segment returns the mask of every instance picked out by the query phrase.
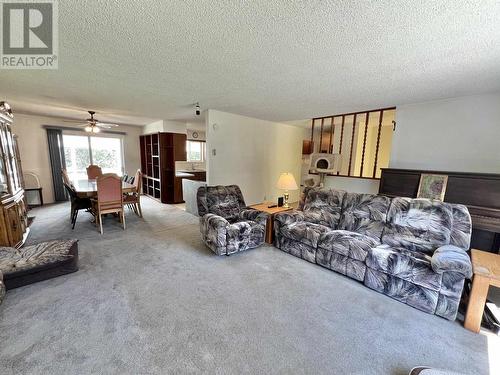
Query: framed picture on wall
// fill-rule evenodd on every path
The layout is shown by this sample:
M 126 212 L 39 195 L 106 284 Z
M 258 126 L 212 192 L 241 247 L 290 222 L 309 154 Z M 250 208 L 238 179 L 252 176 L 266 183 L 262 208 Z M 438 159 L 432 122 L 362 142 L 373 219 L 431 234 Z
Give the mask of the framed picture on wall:
M 423 198 L 434 199 L 438 200 L 443 201 L 445 196 L 448 179 L 448 175 L 430 174 L 421 174 L 420 179 L 419 187 L 418 189 L 417 198 Z

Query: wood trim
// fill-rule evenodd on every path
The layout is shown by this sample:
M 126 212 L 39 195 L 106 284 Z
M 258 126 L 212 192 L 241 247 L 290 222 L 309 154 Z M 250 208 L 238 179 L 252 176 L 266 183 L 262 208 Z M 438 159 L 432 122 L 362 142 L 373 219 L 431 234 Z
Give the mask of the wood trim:
M 370 180 L 375 180 L 380 181 L 380 178 L 366 177 L 347 175 L 335 174 L 329 173 L 324 174 L 327 176 L 331 176 L 347 178 L 352 178 Z M 309 174 L 314 175 L 319 175 L 318 173 L 314 172 L 309 172 Z M 381 194 L 384 195 L 386 194 Z
M 366 113 L 382 111 L 395 110 L 398 108 L 394 106 L 395 107 L 390 107 L 375 109 L 368 110 L 355 112 L 339 114 L 313 118 L 313 120 L 317 120 L 334 116 L 345 116 L 361 114 Z

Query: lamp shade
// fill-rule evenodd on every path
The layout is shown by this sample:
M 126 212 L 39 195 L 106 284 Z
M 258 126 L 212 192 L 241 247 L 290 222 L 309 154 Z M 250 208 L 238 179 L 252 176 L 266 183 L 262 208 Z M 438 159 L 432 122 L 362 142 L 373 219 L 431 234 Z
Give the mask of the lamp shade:
M 298 190 L 298 187 L 294 177 L 291 173 L 285 172 L 287 173 L 282 173 L 279 178 L 276 185 L 277 188 L 283 190 Z

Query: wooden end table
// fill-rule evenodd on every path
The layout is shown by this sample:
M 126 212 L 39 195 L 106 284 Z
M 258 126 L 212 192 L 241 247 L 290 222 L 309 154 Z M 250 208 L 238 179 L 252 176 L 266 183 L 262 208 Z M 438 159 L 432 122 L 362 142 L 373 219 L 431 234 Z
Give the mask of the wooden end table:
M 471 292 L 469 298 L 464 326 L 468 330 L 479 333 L 486 300 L 490 285 L 500 288 L 500 255 L 473 249 L 472 248 L 471 253 L 473 272 L 473 279 Z
M 297 207 L 298 203 L 295 203 L 289 203 L 290 207 L 286 208 L 282 207 L 277 207 L 269 208 L 267 207 L 274 204 L 272 203 L 264 203 L 248 206 L 251 208 L 265 212 L 269 214 L 269 216 L 267 220 L 265 242 L 272 245 L 274 238 L 274 218 L 275 214 L 286 211 L 292 210 Z

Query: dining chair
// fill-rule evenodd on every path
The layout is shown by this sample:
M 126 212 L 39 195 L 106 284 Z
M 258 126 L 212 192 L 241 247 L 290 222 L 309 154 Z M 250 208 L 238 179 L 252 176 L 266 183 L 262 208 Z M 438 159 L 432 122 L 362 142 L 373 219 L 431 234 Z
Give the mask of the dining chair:
M 88 179 L 94 180 L 95 179 L 98 177 L 103 175 L 102 170 L 99 166 L 95 165 L 90 165 L 86 168 L 87 172 Z
M 71 205 L 70 220 L 71 218 L 72 229 L 74 229 L 76 222 L 79 210 L 86 210 L 92 213 L 91 209 L 92 205 L 90 198 L 82 198 L 78 197 L 76 191 L 73 186 L 65 183 L 64 182 L 64 186 L 67 192 L 70 197 Z
M 123 204 L 124 204 L 123 200 L 122 183 L 121 178 L 115 174 L 109 173 L 111 174 L 104 174 L 98 177 L 96 181 L 97 189 L 97 199 L 93 199 L 94 205 L 94 209 L 96 220 L 96 224 L 99 223 L 100 229 L 100 233 L 103 234 L 102 217 L 103 214 L 114 213 L 118 214 L 124 230 L 126 228 Z
M 134 190 L 133 192 L 124 195 L 124 204 L 131 208 L 139 217 L 143 218 L 140 200 L 142 185 L 142 173 L 140 169 L 138 169 L 133 180 Z
M 63 181 L 64 184 L 69 186 L 73 186 L 73 184 L 72 184 L 66 169 L 62 168 L 64 169 L 61 169 L 61 173 Z

